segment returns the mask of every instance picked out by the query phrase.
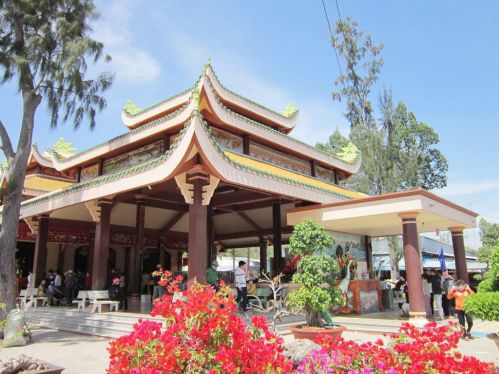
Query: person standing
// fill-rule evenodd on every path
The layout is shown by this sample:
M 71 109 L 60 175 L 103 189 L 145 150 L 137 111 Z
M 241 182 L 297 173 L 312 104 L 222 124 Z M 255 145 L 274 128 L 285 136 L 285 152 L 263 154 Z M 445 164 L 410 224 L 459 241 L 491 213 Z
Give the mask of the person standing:
M 442 304 L 445 316 L 448 317 L 453 318 L 455 313 L 453 305 L 453 300 L 447 297 L 451 290 L 454 286 L 454 278 L 446 271 L 442 272 L 442 292 L 443 290 L 442 299 Z
M 241 301 L 241 308 L 245 313 L 248 308 L 248 304 L 247 285 L 248 275 L 244 269 L 247 262 L 241 260 L 238 265 L 240 266 L 234 271 L 235 284 L 237 291 L 237 297 L 235 301 L 238 305 Z
M 217 292 L 219 288 L 218 283 L 218 275 L 217 270 L 216 270 L 219 265 L 217 261 L 218 260 L 213 260 L 210 267 L 207 268 L 205 272 L 205 277 L 206 283 L 212 287 Z
M 438 317 L 440 320 L 444 320 L 444 314 L 442 304 L 442 283 L 440 274 L 433 269 L 431 272 L 432 278 L 431 285 L 432 283 L 433 302 L 433 306 L 434 310 L 438 313 Z
M 426 316 L 426 318 L 430 318 L 432 317 L 431 298 L 432 288 L 432 284 L 428 281 L 428 277 L 426 273 L 422 273 L 422 277 L 423 293 L 424 297 Z
M 163 273 L 163 269 L 161 265 L 159 264 L 158 264 L 155 271 L 152 274 L 154 285 L 153 290 L 153 294 L 152 299 L 154 300 L 157 298 L 162 299 L 163 293 L 163 287 L 158 283 L 162 280 L 161 279 Z
M 126 273 L 122 272 L 120 274 L 120 285 L 119 283 L 120 293 L 121 309 L 126 311 L 128 309 L 127 296 L 126 286 L 125 279 L 125 274 Z
M 465 313 L 464 306 L 464 300 L 470 295 L 475 293 L 464 280 L 458 280 L 447 296 L 450 299 L 455 299 L 455 307 L 459 322 L 462 328 L 463 332 L 462 338 L 465 340 L 468 340 L 472 338 L 471 333 L 471 329 L 473 325 L 473 320 L 471 316 Z M 467 330 L 465 324 L 465 319 L 467 324 Z
M 65 275 L 64 286 L 65 284 L 64 290 L 64 294 L 66 301 L 67 305 L 71 306 L 72 304 L 73 299 L 74 295 L 73 295 L 76 282 L 77 282 L 76 277 L 72 270 L 68 270 Z

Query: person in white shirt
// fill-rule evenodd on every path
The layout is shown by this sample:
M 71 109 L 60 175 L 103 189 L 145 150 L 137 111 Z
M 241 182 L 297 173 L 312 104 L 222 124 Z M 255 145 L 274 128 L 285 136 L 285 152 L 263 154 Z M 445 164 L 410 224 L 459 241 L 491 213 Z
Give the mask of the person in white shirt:
M 246 262 L 241 260 L 238 268 L 234 270 L 235 284 L 237 291 L 237 297 L 235 301 L 239 304 L 241 301 L 241 308 L 245 313 L 248 308 L 248 302 L 247 285 L 248 275 L 244 269 Z

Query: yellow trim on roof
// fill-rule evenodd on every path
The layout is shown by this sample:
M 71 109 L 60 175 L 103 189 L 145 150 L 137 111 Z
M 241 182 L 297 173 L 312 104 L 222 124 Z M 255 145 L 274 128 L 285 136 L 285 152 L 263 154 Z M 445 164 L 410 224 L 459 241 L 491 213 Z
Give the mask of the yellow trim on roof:
M 47 191 L 47 192 L 56 190 L 68 187 L 73 185 L 75 183 L 50 178 L 37 175 L 28 175 L 25 180 L 24 185 L 24 189 L 30 189 L 40 191 Z
M 223 153 L 233 161 L 245 166 L 273 174 L 278 176 L 324 189 L 355 199 L 359 198 L 363 198 L 367 196 L 365 194 L 347 189 L 310 177 L 305 176 L 264 162 L 257 161 L 252 158 L 248 157 L 225 150 Z

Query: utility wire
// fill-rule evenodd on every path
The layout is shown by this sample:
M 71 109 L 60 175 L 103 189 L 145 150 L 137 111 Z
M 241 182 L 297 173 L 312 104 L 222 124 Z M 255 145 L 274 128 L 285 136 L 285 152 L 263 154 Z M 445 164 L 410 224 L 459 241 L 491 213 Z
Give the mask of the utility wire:
M 338 54 L 336 47 L 334 46 L 333 39 L 333 35 L 331 26 L 327 12 L 326 6 L 325 5 L 324 0 L 320 0 L 322 1 L 323 8 L 327 22 L 330 35 L 331 39 L 331 43 L 333 47 L 335 54 L 336 59 L 340 73 L 341 76 L 343 76 L 342 70 Z
M 338 2 L 338 0 L 335 0 L 336 8 L 337 9 L 338 17 L 340 21 L 341 23 L 342 21 L 342 20 L 339 7 Z

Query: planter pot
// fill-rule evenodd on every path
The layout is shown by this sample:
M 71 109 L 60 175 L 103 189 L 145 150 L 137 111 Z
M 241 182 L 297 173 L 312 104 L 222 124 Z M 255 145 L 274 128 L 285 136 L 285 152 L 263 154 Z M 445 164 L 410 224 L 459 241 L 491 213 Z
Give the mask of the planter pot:
M 344 326 L 340 326 L 336 325 L 330 328 L 308 327 L 305 325 L 299 325 L 297 326 L 291 326 L 290 329 L 295 339 L 307 339 L 315 341 L 319 334 L 323 334 L 332 337 L 340 337 L 344 331 L 348 329 Z

